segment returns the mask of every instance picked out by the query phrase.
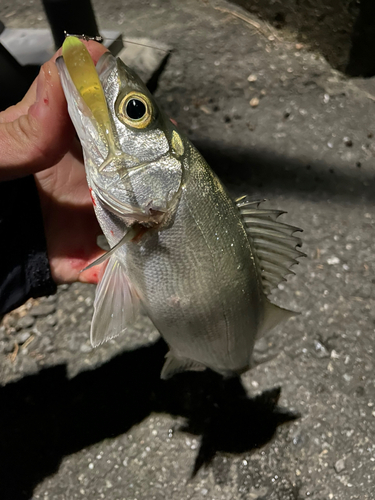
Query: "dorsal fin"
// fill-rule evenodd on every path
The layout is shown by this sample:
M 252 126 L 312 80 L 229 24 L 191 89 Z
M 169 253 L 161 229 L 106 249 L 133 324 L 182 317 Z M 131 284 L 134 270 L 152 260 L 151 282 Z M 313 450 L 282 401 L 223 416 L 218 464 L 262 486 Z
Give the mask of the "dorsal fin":
M 266 295 L 282 281 L 285 281 L 285 276 L 289 274 L 295 274 L 289 268 L 298 263 L 297 259 L 306 255 L 295 248 L 302 245 L 302 240 L 293 234 L 301 229 L 277 221 L 277 218 L 286 212 L 275 210 L 271 210 L 259 208 L 260 203 L 265 200 L 247 201 L 247 197 L 243 197 L 235 201 L 240 212 L 244 226 L 254 248 L 262 274 L 263 290 Z

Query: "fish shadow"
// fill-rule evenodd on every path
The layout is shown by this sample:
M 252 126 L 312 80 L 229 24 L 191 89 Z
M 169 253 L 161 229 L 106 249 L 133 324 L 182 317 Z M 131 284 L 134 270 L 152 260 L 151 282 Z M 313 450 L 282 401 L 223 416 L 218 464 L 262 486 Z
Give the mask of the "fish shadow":
M 201 445 L 192 472 L 193 477 L 201 467 L 210 463 L 217 452 L 240 453 L 259 447 L 271 439 L 280 424 L 296 419 L 297 415 L 277 406 L 280 389 L 273 389 L 251 399 L 238 379 L 224 380 L 218 375 L 210 371 L 199 373 L 185 372 L 165 382 L 159 379 L 167 347 L 161 339 L 156 343 L 123 353 L 96 369 L 80 373 L 72 379 L 68 379 L 65 364 L 45 369 L 35 375 L 23 378 L 0 389 L 0 497 L 4 500 L 29 500 L 36 485 L 48 476 L 56 472 L 63 458 L 93 444 L 122 434 L 154 412 L 185 417 L 186 423 L 181 430 L 201 436 Z
M 188 372 L 176 376 L 170 381 L 168 395 L 173 394 L 173 399 L 166 401 L 167 412 L 173 415 L 181 415 L 186 418 L 186 423 L 179 430 L 201 437 L 201 443 L 192 472 L 193 478 L 202 466 L 208 466 L 218 452 L 236 454 L 247 452 L 261 447 L 271 440 L 279 425 L 298 419 L 299 415 L 277 405 L 281 394 L 281 388 L 277 387 L 266 391 L 255 397 L 249 397 L 239 377 L 226 379 L 211 371 L 207 370 L 203 374 Z

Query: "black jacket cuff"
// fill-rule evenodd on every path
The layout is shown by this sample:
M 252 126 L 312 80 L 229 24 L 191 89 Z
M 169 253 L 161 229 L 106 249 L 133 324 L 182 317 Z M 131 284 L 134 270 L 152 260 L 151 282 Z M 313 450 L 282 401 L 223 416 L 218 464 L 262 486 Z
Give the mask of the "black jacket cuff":
M 55 283 L 52 279 L 49 264 L 43 222 L 38 193 L 33 175 L 19 179 L 0 183 L 0 296 L 0 316 L 24 303 L 28 298 L 54 294 L 57 288 Z

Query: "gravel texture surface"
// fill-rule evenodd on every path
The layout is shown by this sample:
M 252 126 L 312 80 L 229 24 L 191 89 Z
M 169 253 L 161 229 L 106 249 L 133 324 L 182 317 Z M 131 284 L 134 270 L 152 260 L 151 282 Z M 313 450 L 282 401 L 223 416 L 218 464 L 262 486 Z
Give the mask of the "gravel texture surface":
M 287 210 L 284 221 L 303 228 L 304 252 L 308 255 L 295 270 L 296 274 L 272 294 L 274 302 L 302 313 L 258 343 L 256 357 L 261 364 L 238 380 L 224 381 L 213 373 L 184 373 L 164 383 L 158 379 L 166 348 L 149 320 L 144 315 L 125 335 L 93 351 L 88 340 L 95 288 L 78 284 L 60 288 L 56 296 L 30 302 L 5 318 L 0 328 L 0 498 L 6 500 L 69 500 L 85 498 L 92 500 L 228 500 L 375 499 L 375 378 L 374 361 L 375 290 L 374 135 L 375 83 L 371 80 L 346 79 L 318 53 L 237 6 L 226 2 L 160 0 L 133 2 L 117 0 L 105 3 L 93 1 L 100 27 L 124 30 L 125 37 L 150 37 L 175 48 L 160 79 L 156 95 L 169 114 L 194 141 L 234 195 L 246 194 L 268 200 L 267 206 Z M 0 18 L 10 27 L 46 27 L 45 17 L 38 2 L 20 0 L 0 7 Z

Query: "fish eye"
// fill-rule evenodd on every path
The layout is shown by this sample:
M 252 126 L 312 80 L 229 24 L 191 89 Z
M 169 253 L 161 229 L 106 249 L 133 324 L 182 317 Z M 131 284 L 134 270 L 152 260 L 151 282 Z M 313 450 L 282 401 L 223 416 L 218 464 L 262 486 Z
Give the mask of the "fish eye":
M 145 116 L 147 109 L 145 104 L 142 100 L 135 98 L 129 99 L 126 105 L 126 113 L 129 118 L 135 120 L 141 119 Z
M 151 122 L 152 116 L 152 108 L 150 100 L 145 95 L 134 92 L 129 92 L 120 102 L 118 109 L 118 114 L 121 121 L 130 126 L 136 128 L 145 128 Z

